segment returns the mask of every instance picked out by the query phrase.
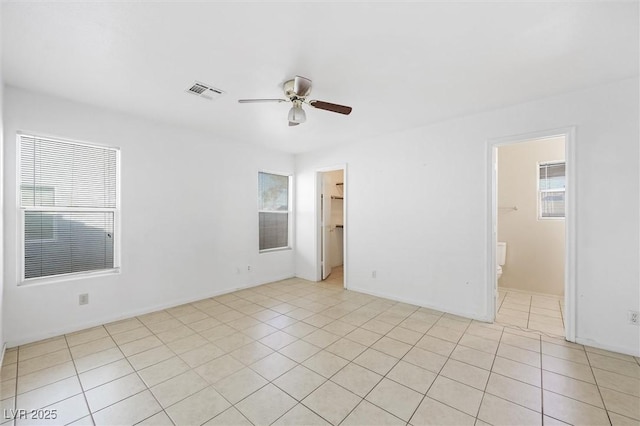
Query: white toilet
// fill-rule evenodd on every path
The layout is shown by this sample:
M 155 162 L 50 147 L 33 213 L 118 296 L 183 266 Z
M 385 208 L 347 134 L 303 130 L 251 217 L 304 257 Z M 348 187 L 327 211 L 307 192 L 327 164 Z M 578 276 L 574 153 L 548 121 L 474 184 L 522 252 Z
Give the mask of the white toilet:
M 497 279 L 501 279 L 500 278 L 502 274 L 502 267 L 505 263 L 506 259 L 506 242 L 497 242 L 496 256 L 497 266 Z

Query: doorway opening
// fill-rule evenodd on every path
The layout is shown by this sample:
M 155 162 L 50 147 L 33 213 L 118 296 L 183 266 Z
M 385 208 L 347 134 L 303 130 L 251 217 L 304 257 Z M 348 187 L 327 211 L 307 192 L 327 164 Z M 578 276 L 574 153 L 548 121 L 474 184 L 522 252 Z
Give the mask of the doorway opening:
M 491 271 L 490 275 L 492 315 L 498 324 L 555 336 L 565 337 L 572 341 L 575 336 L 573 246 L 574 230 L 572 205 L 574 192 L 573 169 L 573 131 L 569 129 L 489 142 L 492 168 L 491 233 Z
M 346 240 L 345 236 L 346 216 L 346 178 L 345 167 L 337 167 L 333 169 L 324 169 L 317 172 L 318 192 L 319 196 L 318 227 L 319 281 L 329 285 L 334 285 L 346 288 L 345 269 Z

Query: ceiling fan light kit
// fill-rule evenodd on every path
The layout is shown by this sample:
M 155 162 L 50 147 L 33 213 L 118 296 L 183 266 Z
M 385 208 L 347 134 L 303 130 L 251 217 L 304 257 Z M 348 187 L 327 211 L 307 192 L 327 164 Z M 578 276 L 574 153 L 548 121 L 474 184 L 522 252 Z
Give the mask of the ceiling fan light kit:
M 303 124 L 306 120 L 306 114 L 302 107 L 300 102 L 296 102 L 291 108 L 288 115 L 288 119 L 290 123 Z
M 284 93 L 287 99 L 241 99 L 237 101 L 240 103 L 288 102 L 293 103 L 288 115 L 289 126 L 296 126 L 306 121 L 306 114 L 302 107 L 303 103 L 316 108 L 345 115 L 349 115 L 353 111 L 351 107 L 342 105 L 334 104 L 322 101 L 312 100 L 307 101 L 307 96 L 311 93 L 312 81 L 306 78 L 297 75 L 294 79 L 286 81 L 283 85 Z

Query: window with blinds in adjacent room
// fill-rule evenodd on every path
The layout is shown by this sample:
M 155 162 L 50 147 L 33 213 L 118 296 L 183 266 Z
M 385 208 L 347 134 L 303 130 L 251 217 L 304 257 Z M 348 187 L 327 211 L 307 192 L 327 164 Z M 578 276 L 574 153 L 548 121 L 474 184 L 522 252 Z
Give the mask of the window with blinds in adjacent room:
M 548 218 L 565 218 L 565 162 L 548 162 L 539 164 L 538 196 L 539 214 L 539 218 L 543 219 Z
M 119 151 L 115 148 L 93 146 L 86 144 L 28 135 L 19 135 L 20 153 L 19 189 L 24 255 L 24 280 L 46 277 L 117 269 L 117 249 L 119 209 Z
M 291 215 L 290 206 L 290 176 L 259 172 L 258 176 L 259 230 L 259 251 L 265 251 L 290 247 L 289 240 L 289 235 Z

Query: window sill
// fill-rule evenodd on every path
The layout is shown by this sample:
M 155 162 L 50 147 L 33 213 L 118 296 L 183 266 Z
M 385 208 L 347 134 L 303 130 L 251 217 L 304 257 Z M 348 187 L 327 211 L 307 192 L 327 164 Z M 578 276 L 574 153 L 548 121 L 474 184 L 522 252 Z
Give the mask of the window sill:
M 275 252 L 292 250 L 292 247 L 282 247 L 280 248 L 275 248 L 271 249 L 259 250 L 259 254 L 262 254 Z
M 24 287 L 51 284 L 55 283 L 72 281 L 98 277 L 116 275 L 120 274 L 120 268 L 118 267 L 112 269 L 96 271 L 72 273 L 45 277 L 24 279 L 18 283 L 18 287 Z

